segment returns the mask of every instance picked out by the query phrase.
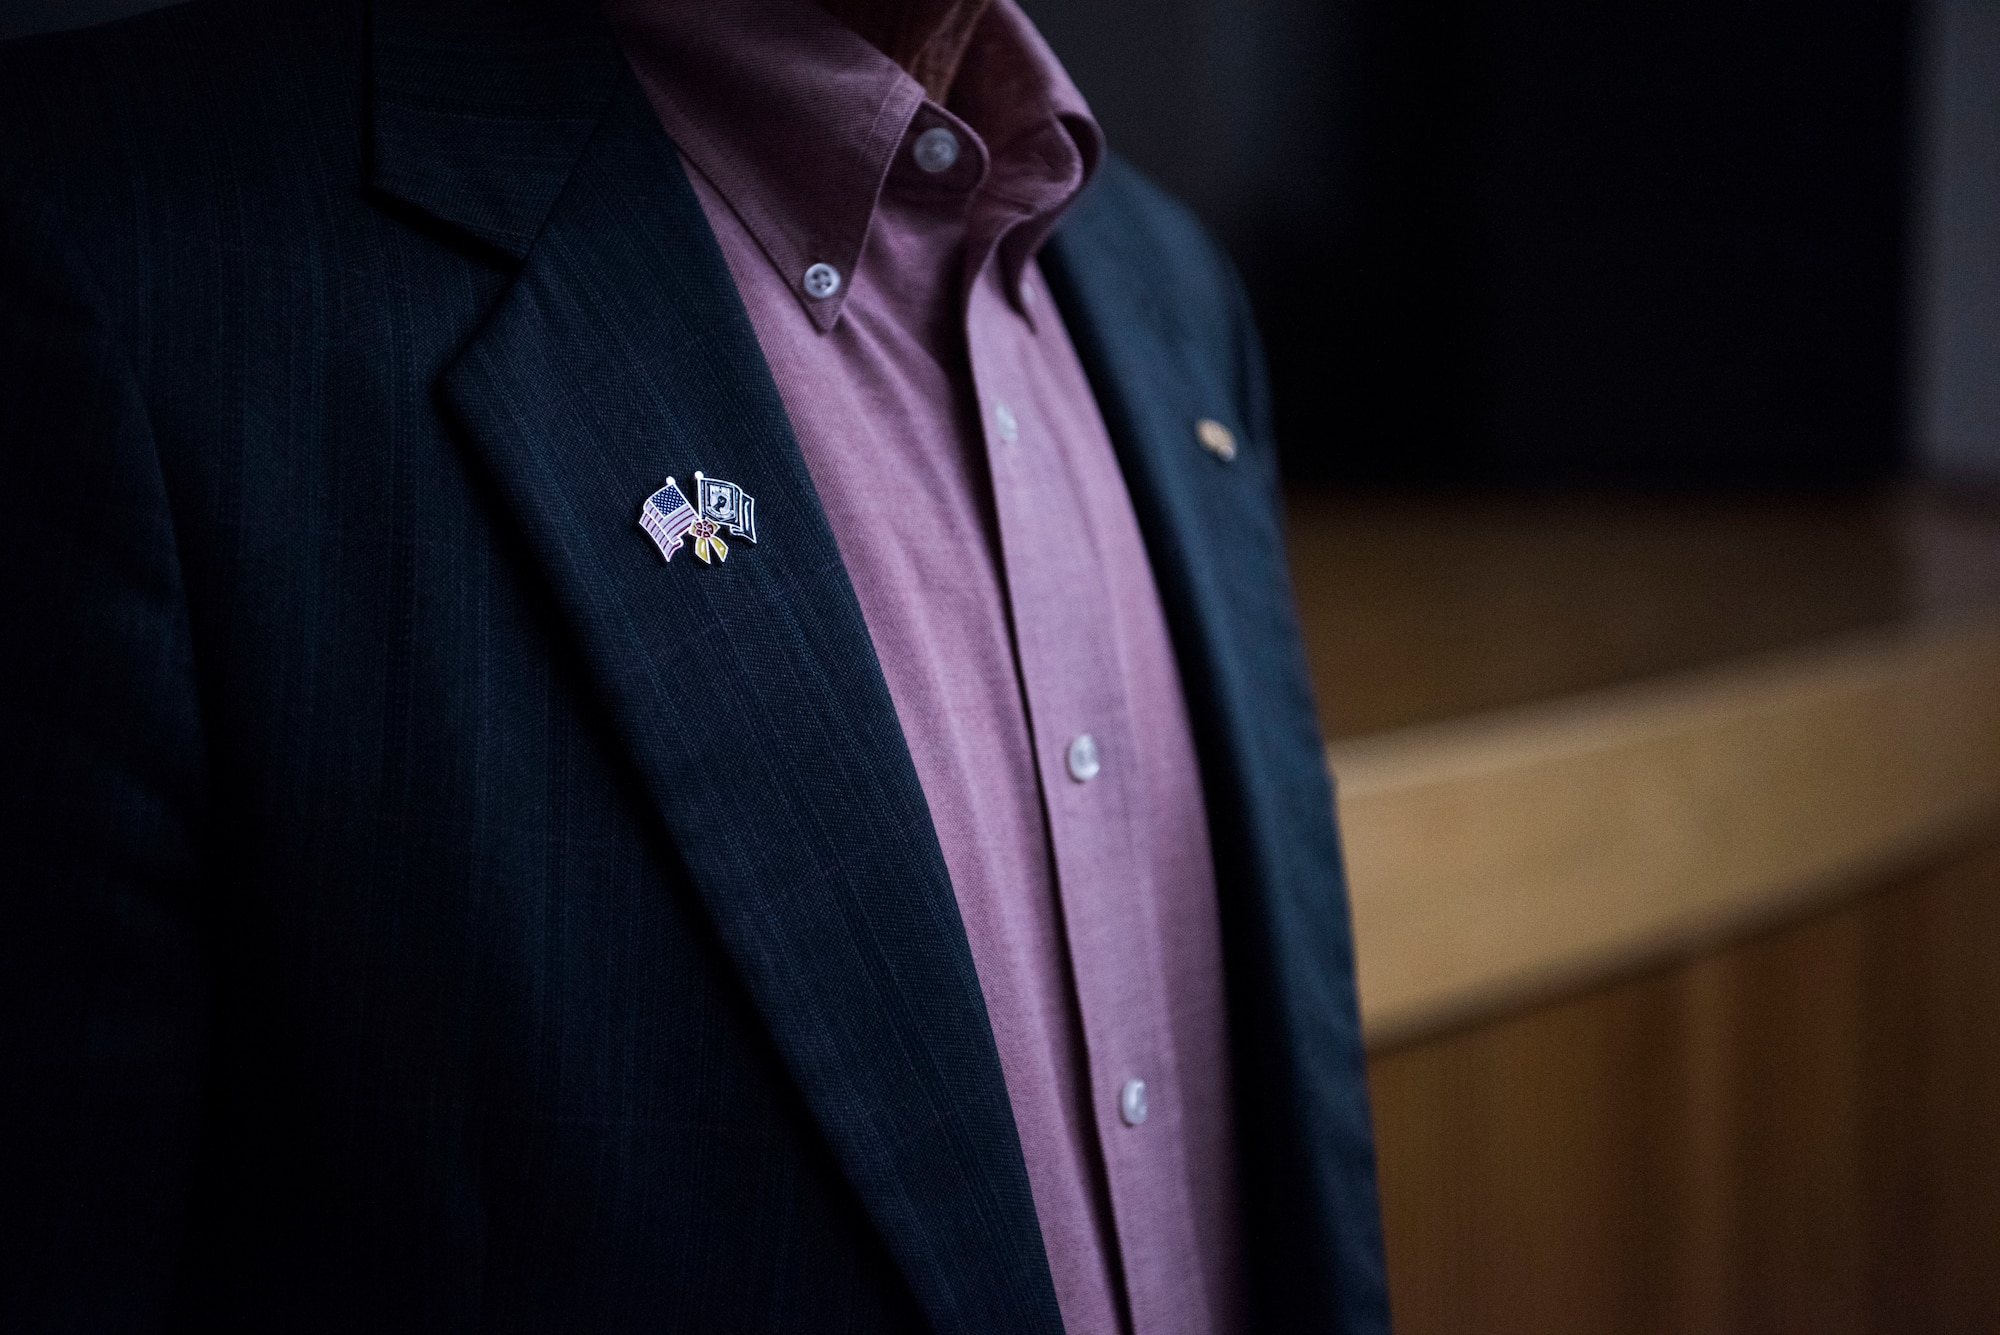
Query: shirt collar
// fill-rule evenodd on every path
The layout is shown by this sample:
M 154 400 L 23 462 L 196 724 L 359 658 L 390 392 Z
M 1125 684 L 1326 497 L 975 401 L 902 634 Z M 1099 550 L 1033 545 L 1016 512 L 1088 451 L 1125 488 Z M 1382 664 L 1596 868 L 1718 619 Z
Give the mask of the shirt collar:
M 845 305 L 883 186 L 907 140 L 934 124 L 947 125 L 965 141 L 970 185 L 966 244 L 968 282 L 997 250 L 1008 289 L 1018 297 L 1021 273 L 1094 170 L 1101 153 L 1101 135 L 1080 94 L 1014 0 L 993 0 L 974 35 L 945 109 L 929 102 L 921 85 L 874 47 L 808 0 L 609 0 L 612 23 L 670 138 L 732 208 L 819 329 L 832 329 Z M 830 297 L 810 296 L 805 275 L 816 264 L 831 265 L 843 281 Z

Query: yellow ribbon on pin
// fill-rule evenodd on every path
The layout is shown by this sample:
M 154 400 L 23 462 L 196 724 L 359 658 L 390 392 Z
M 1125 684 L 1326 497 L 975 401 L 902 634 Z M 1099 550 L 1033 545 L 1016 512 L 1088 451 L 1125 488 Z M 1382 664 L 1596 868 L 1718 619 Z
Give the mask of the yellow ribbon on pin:
M 709 521 L 703 521 L 696 526 L 693 548 L 694 554 L 706 564 L 711 562 L 710 548 L 713 549 L 714 559 L 726 561 L 728 549 L 714 525 Z M 700 532 L 704 528 L 709 529 L 706 533 Z

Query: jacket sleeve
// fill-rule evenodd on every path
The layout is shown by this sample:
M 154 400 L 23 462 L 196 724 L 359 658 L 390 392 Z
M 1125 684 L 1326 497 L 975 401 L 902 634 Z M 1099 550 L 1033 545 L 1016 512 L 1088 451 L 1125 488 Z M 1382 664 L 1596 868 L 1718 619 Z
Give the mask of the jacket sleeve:
M 206 1009 L 198 929 L 204 885 L 201 826 L 208 794 L 190 626 L 163 477 L 137 382 L 88 273 L 73 254 L 51 194 L 0 170 L 0 777 L 0 1330 L 143 1329 L 160 1321 L 182 1239 L 200 1110 Z

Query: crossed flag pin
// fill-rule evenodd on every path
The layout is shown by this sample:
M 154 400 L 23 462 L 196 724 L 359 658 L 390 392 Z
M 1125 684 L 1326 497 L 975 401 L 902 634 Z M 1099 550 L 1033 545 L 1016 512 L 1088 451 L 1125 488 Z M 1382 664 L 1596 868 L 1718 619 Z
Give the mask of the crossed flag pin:
M 726 560 L 730 549 L 721 535 L 724 530 L 755 545 L 755 501 L 739 485 L 714 478 L 706 478 L 699 470 L 693 474 L 694 501 L 690 501 L 672 476 L 642 504 L 638 522 L 668 563 L 685 538 L 692 538 L 694 555 L 705 564 Z

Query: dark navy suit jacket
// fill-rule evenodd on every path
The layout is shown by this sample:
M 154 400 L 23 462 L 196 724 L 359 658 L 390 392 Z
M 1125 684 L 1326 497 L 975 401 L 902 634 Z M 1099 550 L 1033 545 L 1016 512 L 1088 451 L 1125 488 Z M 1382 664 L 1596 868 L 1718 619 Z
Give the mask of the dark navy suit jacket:
M 562 0 L 202 0 L 108 27 L 0 47 L 0 1229 L 0 1325 L 6 1328 L 1056 1332 L 1060 1322 L 1001 1072 L 947 872 L 868 634 L 772 381 L 696 199 L 592 6 Z M 1044 261 L 1110 426 L 1165 601 L 1198 735 L 1225 932 L 1250 1287 L 1259 1331 L 1382 1331 L 1387 1314 L 1348 920 L 1327 782 L 1285 575 L 1268 405 L 1257 340 L 1235 277 L 1187 213 L 1114 158 L 1050 244 Z M 694 456 L 759 499 L 757 558 L 697 571 L 663 566 L 634 519 L 670 460 Z M 1219 417 L 1242 443 L 1232 464 L 1200 449 L 1190 423 Z

